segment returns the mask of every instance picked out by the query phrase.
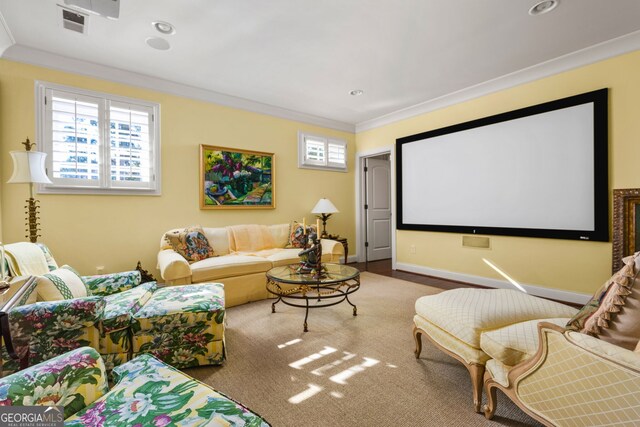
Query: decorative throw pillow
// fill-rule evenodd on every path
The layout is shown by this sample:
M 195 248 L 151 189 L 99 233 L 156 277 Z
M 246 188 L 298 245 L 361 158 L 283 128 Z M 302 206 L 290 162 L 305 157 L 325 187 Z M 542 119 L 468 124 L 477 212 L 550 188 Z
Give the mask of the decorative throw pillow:
M 293 248 L 305 248 L 306 237 L 303 233 L 303 224 L 293 221 L 290 228 L 289 239 L 289 243 L 288 247 Z M 311 233 L 316 231 L 315 225 L 307 225 L 306 228 L 307 235 Z
M 640 270 L 640 252 L 623 259 L 624 266 L 607 281 L 584 307 L 568 322 L 567 327 L 603 340 L 630 350 L 635 350 L 640 334 L 640 278 L 638 274 Z
M 53 301 L 64 300 L 82 297 L 86 297 L 88 294 L 87 289 L 79 274 L 74 269 L 67 265 L 65 265 L 49 273 L 38 277 L 36 291 L 38 301 Z
M 184 257 L 189 263 L 191 263 L 215 256 L 214 252 L 209 243 L 201 227 L 199 226 L 192 226 L 184 229 L 185 230 L 170 232 L 165 235 L 174 250 Z

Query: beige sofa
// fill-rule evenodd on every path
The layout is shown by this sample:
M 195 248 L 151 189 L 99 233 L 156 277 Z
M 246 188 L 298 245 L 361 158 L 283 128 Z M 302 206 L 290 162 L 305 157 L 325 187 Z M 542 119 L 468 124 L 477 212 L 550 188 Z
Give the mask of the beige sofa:
M 290 224 L 279 224 L 267 226 L 273 240 L 273 247 L 250 251 L 238 251 L 234 237 L 230 227 L 210 228 L 203 227 L 203 231 L 214 251 L 214 257 L 191 263 L 171 248 L 164 236 L 179 229 L 170 230 L 162 236 L 158 256 L 158 268 L 165 283 L 171 285 L 210 282 L 219 282 L 225 284 L 225 298 L 227 307 L 238 305 L 252 301 L 261 300 L 269 297 L 266 287 L 265 273 L 272 267 L 298 263 L 300 248 L 288 248 Z M 344 254 L 343 245 L 337 241 L 322 239 L 322 262 L 339 263 Z M 247 241 L 242 246 L 247 247 Z

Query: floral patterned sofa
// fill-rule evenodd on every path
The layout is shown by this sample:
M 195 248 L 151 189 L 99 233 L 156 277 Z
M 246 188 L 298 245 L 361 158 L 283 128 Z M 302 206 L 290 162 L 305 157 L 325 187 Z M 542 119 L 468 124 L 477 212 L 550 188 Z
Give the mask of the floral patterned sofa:
M 297 263 L 300 259 L 298 254 L 301 250 L 300 238 L 304 229 L 301 223 L 291 224 L 261 225 L 252 224 L 213 228 L 195 226 L 167 231 L 160 240 L 160 250 L 158 254 L 158 268 L 165 283 L 172 285 L 209 282 L 219 282 L 225 285 L 226 306 L 228 307 L 268 298 L 270 295 L 265 288 L 265 273 L 273 267 Z M 333 240 L 322 239 L 322 262 L 339 263 L 344 254 L 344 249 L 341 243 Z M 315 230 L 315 226 L 307 226 L 307 232 Z M 188 246 L 194 246 L 190 251 Z
M 8 313 L 12 342 L 17 354 L 30 366 L 82 346 L 89 346 L 98 350 L 104 359 L 108 371 L 141 353 L 149 353 L 179 368 L 222 363 L 226 357 L 224 345 L 224 325 L 225 309 L 223 284 L 172 287 L 159 289 L 155 282 L 141 283 L 140 272 L 134 271 L 95 276 L 80 276 L 67 265 L 40 276 L 24 293 L 21 299 Z M 11 358 L 3 346 L 1 359 L 3 376 L 18 370 L 19 362 Z
M 32 406 L 37 405 L 55 405 L 64 407 L 65 425 L 74 426 L 177 426 L 230 425 L 261 427 L 270 426 L 265 420 L 238 403 L 148 354 L 140 356 L 113 370 L 115 385 L 109 391 L 103 358 L 94 349 L 87 347 L 82 347 L 4 378 L 0 379 L 0 405 Z

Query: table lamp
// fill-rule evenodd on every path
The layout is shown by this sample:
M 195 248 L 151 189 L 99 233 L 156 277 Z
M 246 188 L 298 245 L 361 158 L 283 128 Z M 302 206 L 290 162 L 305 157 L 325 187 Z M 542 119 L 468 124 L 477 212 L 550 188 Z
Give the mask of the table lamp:
M 33 183 L 52 183 L 49 179 L 46 173 L 45 164 L 46 153 L 42 152 L 30 151 L 35 144 L 30 142 L 28 138 L 21 144 L 25 145 L 25 151 L 10 151 L 13 162 L 13 173 L 7 183 L 28 183 L 30 190 L 30 197 L 27 199 L 26 214 L 28 236 L 30 242 L 35 243 L 40 235 L 38 234 L 39 230 L 38 201 L 33 196 Z
M 330 218 L 333 213 L 338 213 L 339 211 L 335 206 L 329 199 L 325 198 L 321 198 L 317 203 L 311 212 L 315 214 L 320 214 L 316 216 L 321 219 L 323 224 L 323 230 L 320 238 L 327 238 L 326 227 L 326 221 Z

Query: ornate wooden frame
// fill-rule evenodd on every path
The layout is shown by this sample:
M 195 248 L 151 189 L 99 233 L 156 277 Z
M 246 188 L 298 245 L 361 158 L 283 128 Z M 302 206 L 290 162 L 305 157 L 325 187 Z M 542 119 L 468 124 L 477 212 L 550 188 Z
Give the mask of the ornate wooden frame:
M 554 324 L 546 322 L 540 322 L 538 325 L 538 338 L 539 340 L 538 349 L 535 355 L 512 368 L 508 374 L 509 387 L 505 387 L 494 380 L 489 371 L 486 371 L 484 375 L 484 388 L 487 398 L 487 404 L 482 409 L 486 418 L 490 420 L 494 416 L 497 404 L 497 399 L 496 390 L 499 389 L 522 410 L 530 416 L 541 423 L 546 426 L 553 426 L 553 424 L 548 420 L 535 413 L 520 400 L 517 394 L 518 382 L 537 369 L 543 363 L 547 353 L 547 341 L 543 334 L 549 331 L 561 334 L 564 332 L 564 328 Z
M 475 412 L 482 413 L 481 403 L 482 399 L 483 378 L 485 371 L 485 365 L 473 363 L 468 363 L 459 355 L 444 347 L 433 339 L 426 331 L 418 327 L 414 324 L 413 332 L 416 348 L 414 352 L 416 359 L 419 358 L 422 348 L 422 343 L 421 336 L 423 335 L 430 340 L 429 341 L 446 354 L 461 362 L 467 369 L 470 375 L 473 392 L 473 400 Z
M 636 208 L 640 203 L 640 189 L 615 189 L 613 192 L 613 229 L 612 262 L 612 270 L 614 273 L 623 267 L 622 259 L 626 256 L 631 255 L 635 252 L 640 249 L 635 247 L 636 223 L 635 225 Z

